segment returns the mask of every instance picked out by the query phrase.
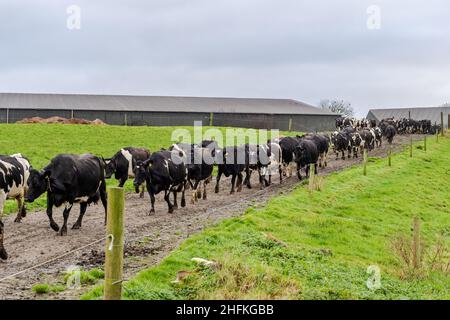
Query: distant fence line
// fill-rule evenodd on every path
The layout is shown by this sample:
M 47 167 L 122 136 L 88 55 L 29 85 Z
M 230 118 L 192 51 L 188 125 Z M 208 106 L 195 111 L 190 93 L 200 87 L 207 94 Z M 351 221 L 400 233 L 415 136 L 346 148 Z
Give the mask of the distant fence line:
M 216 113 L 206 112 L 202 113 L 186 112 L 161 112 L 139 111 L 109 111 L 87 110 L 29 109 L 14 109 L 0 109 L 0 123 L 14 123 L 23 119 L 35 117 L 47 118 L 57 116 L 68 118 L 77 118 L 89 120 L 99 119 L 110 125 L 151 126 L 192 126 L 195 121 L 202 121 L 202 125 L 207 126 L 211 125 L 213 126 L 236 127 L 262 129 L 278 129 L 284 131 L 327 131 L 335 129 L 335 120 L 337 116 L 333 115 L 304 115 L 298 114 L 294 115 L 284 114 L 257 114 L 235 113 Z

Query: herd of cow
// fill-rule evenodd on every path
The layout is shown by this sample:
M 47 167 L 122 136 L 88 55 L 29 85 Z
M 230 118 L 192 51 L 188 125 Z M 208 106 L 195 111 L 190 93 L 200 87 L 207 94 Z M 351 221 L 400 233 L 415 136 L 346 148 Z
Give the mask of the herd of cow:
M 74 204 L 80 204 L 79 217 L 71 229 L 80 229 L 88 205 L 101 201 L 105 211 L 105 221 L 107 204 L 106 180 L 114 175 L 121 188 L 130 177 L 134 178 L 135 191 L 144 197 L 145 186 L 150 196 L 150 213 L 155 212 L 155 196 L 163 191 L 169 214 L 178 207 L 177 196 L 181 192 L 181 207 L 186 206 L 185 191 L 191 189 L 192 193 L 191 203 L 195 203 L 200 198 L 207 199 L 206 185 L 212 180 L 213 168 L 217 166 L 215 193 L 219 193 L 221 176 L 231 177 L 231 193 L 241 191 L 243 185 L 251 189 L 251 172 L 258 172 L 260 189 L 271 185 L 271 176 L 278 173 L 281 184 L 284 176 L 290 177 L 294 170 L 301 181 L 301 169 L 308 177 L 310 164 L 314 164 L 316 174 L 319 167 L 326 167 L 328 151 L 332 147 L 337 159 L 341 151 L 343 160 L 347 151 L 349 156 L 358 157 L 358 153 L 364 149 L 370 150 L 381 145 L 383 136 L 390 144 L 397 131 L 396 125 L 389 120 L 381 122 L 378 127 L 375 122 L 365 121 L 356 122 L 351 119 L 338 119 L 336 124 L 339 130 L 331 134 L 309 134 L 301 136 L 276 138 L 264 144 L 233 146 L 222 148 L 214 141 L 203 141 L 198 144 L 179 143 L 152 153 L 148 149 L 128 147 L 120 150 L 111 158 L 105 159 L 89 154 L 82 155 L 62 154 L 55 156 L 46 167 L 41 170 L 33 169 L 28 159 L 20 154 L 8 156 L 0 155 L 0 218 L 6 199 L 16 199 L 19 209 L 14 222 L 20 222 L 26 215 L 25 202 L 32 202 L 47 192 L 47 213 L 51 228 L 61 235 L 67 235 L 67 223 L 70 212 Z M 64 206 L 63 215 L 64 221 L 61 229 L 53 218 L 53 208 Z M 3 246 L 4 226 L 0 219 L 0 259 L 7 259 L 7 254 Z

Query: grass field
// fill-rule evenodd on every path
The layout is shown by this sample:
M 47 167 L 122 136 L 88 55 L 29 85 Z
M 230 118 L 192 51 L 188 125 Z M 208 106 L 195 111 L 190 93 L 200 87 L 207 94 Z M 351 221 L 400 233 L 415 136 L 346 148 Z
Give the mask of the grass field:
M 301 185 L 291 193 L 274 198 L 266 207 L 249 209 L 243 216 L 227 220 L 218 225 L 190 238 L 155 267 L 143 271 L 125 284 L 124 297 L 128 299 L 450 299 L 450 283 L 448 247 L 450 240 L 450 140 L 442 138 L 438 144 L 430 138 L 427 153 L 418 149 L 411 160 L 407 151 L 393 156 L 393 166 L 388 168 L 386 159 L 371 159 L 368 169 L 368 176 L 363 176 L 361 167 L 356 167 L 325 177 L 321 191 L 311 192 Z M 405 239 L 408 246 L 414 217 L 419 217 L 421 222 L 420 245 L 424 246 L 422 268 L 411 271 L 393 250 L 395 239 Z M 380 269 L 381 286 L 368 288 L 367 281 L 375 278 L 373 273 L 368 272 L 369 265 Z M 217 268 L 199 267 L 191 260 L 194 256 L 216 261 Z M 102 296 L 102 288 L 98 287 L 85 295 L 83 299 L 94 299 Z M 434 251 L 440 242 L 444 244 L 444 254 L 433 260 Z M 173 283 L 179 271 L 188 271 L 193 273 L 177 283 Z
M 127 146 L 146 147 L 152 151 L 159 150 L 163 147 L 168 147 L 173 143 L 171 137 L 174 129 L 186 129 L 193 135 L 193 127 L 141 127 L 107 126 L 32 124 L 28 125 L 22 124 L 0 124 L 0 154 L 10 154 L 21 153 L 28 158 L 34 168 L 40 169 L 46 166 L 53 157 L 60 153 L 72 153 L 77 154 L 90 153 L 107 158 L 112 156 L 120 149 Z M 45 197 L 41 197 L 35 203 L 26 205 L 30 209 L 40 208 L 45 206 L 46 201 Z M 4 212 L 9 213 L 17 210 L 15 202 L 11 200 L 6 203 Z M 132 183 L 129 179 L 126 186 L 127 191 L 132 191 Z M 118 184 L 114 179 L 109 179 L 108 185 Z M 285 135 L 295 135 L 295 132 L 281 132 Z M 216 128 L 223 132 L 226 128 Z M 203 127 L 204 131 L 212 127 Z

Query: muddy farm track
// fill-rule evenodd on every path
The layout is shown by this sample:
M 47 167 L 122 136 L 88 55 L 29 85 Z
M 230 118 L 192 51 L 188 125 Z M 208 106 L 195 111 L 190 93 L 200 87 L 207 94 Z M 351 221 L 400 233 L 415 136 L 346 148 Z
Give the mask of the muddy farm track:
M 213 190 L 215 179 L 208 187 L 208 201 L 201 200 L 195 205 L 190 204 L 190 191 L 187 192 L 187 207 L 176 210 L 174 214 L 168 214 L 166 204 L 159 195 L 156 204 L 156 214 L 149 216 L 149 200 L 147 193 L 144 200 L 133 194 L 126 194 L 126 234 L 124 275 L 126 280 L 140 270 L 156 264 L 178 246 L 188 237 L 224 219 L 240 215 L 250 206 L 261 205 L 274 196 L 287 192 L 297 186 L 299 182 L 296 176 L 285 180 L 281 186 L 276 175 L 271 186 L 261 191 L 256 182 L 256 173 L 252 177 L 253 189 L 243 188 L 241 193 L 229 195 L 230 183 L 229 179 L 221 179 L 221 193 L 215 194 Z M 102 267 L 105 231 L 103 223 L 104 217 L 101 206 L 90 206 L 86 214 L 81 230 L 68 230 L 68 236 L 59 237 L 49 226 L 45 210 L 28 214 L 21 224 L 13 223 L 14 215 L 3 218 L 5 225 L 5 246 L 10 256 L 6 262 L 0 262 L 0 279 L 4 278 L 45 262 L 51 261 L 43 265 L 10 278 L 0 281 L 0 299 L 39 299 L 30 288 L 37 283 L 54 283 L 61 280 L 63 274 L 69 267 L 78 265 L 87 269 L 94 267 Z M 362 161 L 361 157 L 357 159 L 345 160 L 336 160 L 331 154 L 328 167 L 318 172 L 322 175 L 341 170 Z M 77 299 L 87 288 L 67 291 L 42 296 L 48 299 Z M 409 136 L 397 136 L 394 142 L 393 151 L 400 151 L 403 145 L 409 143 Z M 386 157 L 388 147 L 384 146 L 369 153 L 369 157 Z M 74 209 L 70 217 L 69 225 L 74 223 L 78 215 L 78 208 Z M 54 217 L 59 224 L 62 220 L 62 210 L 55 210 Z M 421 135 L 413 135 L 414 140 L 422 139 Z M 95 244 L 89 245 L 97 240 Z

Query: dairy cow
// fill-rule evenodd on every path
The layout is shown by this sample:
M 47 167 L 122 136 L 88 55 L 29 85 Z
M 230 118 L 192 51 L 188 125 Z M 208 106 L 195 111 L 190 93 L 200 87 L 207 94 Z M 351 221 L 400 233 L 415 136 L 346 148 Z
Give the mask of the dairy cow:
M 70 212 L 75 203 L 80 203 L 80 211 L 78 219 L 71 229 L 80 229 L 82 225 L 82 220 L 88 205 L 101 201 L 104 208 L 106 224 L 106 212 L 107 208 L 106 193 L 105 170 L 105 163 L 102 159 L 90 154 L 79 155 L 69 154 L 59 154 L 51 160 L 50 164 L 40 171 L 31 169 L 28 181 L 28 190 L 25 197 L 25 202 L 33 202 L 47 191 L 47 213 L 51 228 L 62 236 L 67 235 L 67 224 Z M 53 218 L 53 207 L 60 207 L 65 206 L 63 214 L 64 220 L 61 230 Z
M 4 225 L 1 219 L 5 203 L 7 199 L 16 199 L 18 206 L 18 212 L 14 222 L 20 222 L 22 218 L 26 216 L 26 211 L 24 203 L 24 196 L 27 190 L 27 182 L 30 172 L 30 164 L 28 160 L 20 154 L 16 154 L 11 156 L 4 155 L 0 155 L 0 259 L 6 260 L 8 256 L 3 244 L 4 232 Z
M 105 159 L 106 165 L 105 171 L 106 173 L 106 178 L 109 179 L 114 173 L 115 179 L 119 181 L 119 187 L 123 187 L 126 182 L 129 178 L 134 178 L 135 175 L 134 172 L 137 161 L 143 161 L 147 160 L 150 156 L 150 152 L 148 149 L 142 148 L 126 147 L 117 152 L 113 157 L 109 159 Z M 145 189 L 143 186 L 141 191 L 139 190 L 140 186 L 137 186 L 136 193 L 140 193 L 141 199 L 144 195 Z
M 134 184 L 136 186 L 146 182 L 151 204 L 150 213 L 154 213 L 155 195 L 156 195 L 163 191 L 164 193 L 164 199 L 168 206 L 168 213 L 173 213 L 174 209 L 178 208 L 177 199 L 177 193 L 182 192 L 181 206 L 185 208 L 185 193 L 188 171 L 185 162 L 183 158 L 183 154 L 178 151 L 161 150 L 152 154 L 146 161 L 138 161 L 136 165 Z M 170 200 L 170 195 L 172 192 L 174 199 L 173 204 Z

